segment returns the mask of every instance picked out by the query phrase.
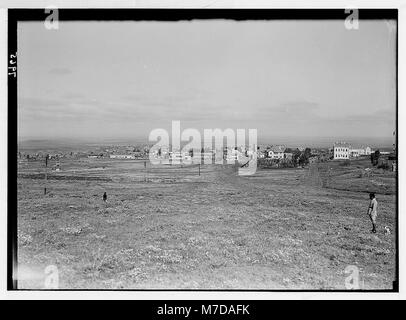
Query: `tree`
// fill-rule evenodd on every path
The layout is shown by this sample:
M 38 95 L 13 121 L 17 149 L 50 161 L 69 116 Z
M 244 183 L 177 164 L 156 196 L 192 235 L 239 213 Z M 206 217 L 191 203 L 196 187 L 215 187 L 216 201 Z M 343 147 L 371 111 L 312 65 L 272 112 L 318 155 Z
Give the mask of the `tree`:
M 372 152 L 370 156 L 371 158 L 371 163 L 374 167 L 375 166 L 378 164 L 380 156 L 380 152 L 379 149 L 377 150 L 373 153 Z
M 379 160 L 380 156 L 380 152 L 379 149 L 374 152 L 375 158 L 375 164 L 373 165 L 378 165 Z
M 306 148 L 304 151 L 303 156 L 304 160 L 303 158 L 304 164 L 308 164 L 309 163 L 309 159 L 311 155 L 311 150 L 310 148 Z
M 299 165 L 301 166 L 305 165 L 308 161 L 308 159 L 306 157 L 305 153 L 302 153 L 299 158 Z
M 296 149 L 296 150 L 293 151 L 292 160 L 292 161 L 295 167 L 300 161 L 301 153 L 300 151 Z

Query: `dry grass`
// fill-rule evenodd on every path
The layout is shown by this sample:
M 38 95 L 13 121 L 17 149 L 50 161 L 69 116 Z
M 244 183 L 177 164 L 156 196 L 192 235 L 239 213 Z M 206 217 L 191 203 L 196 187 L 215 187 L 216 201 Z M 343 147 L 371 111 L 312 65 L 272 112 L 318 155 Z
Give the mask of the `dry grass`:
M 323 188 L 324 173 L 322 169 L 312 173 L 307 169 L 258 171 L 254 176 L 238 177 L 232 167 L 203 165 L 200 178 L 195 167 L 176 168 L 163 166 L 156 169 L 148 168 L 148 182 L 144 182 L 143 164 L 136 165 L 131 161 L 104 161 L 94 160 L 81 163 L 64 164 L 63 175 L 97 176 L 112 181 L 62 180 L 52 180 L 48 182 L 49 195 L 43 196 L 43 181 L 36 179 L 18 178 L 18 221 L 19 237 L 18 260 L 22 268 L 42 270 L 51 263 L 59 267 L 60 288 L 119 288 L 312 289 L 344 289 L 346 265 L 357 265 L 360 271 L 362 289 L 391 289 L 395 275 L 396 199 L 394 194 L 377 194 L 379 204 L 378 233 L 372 236 L 367 214 L 368 196 L 363 182 L 366 178 L 369 186 L 373 186 L 375 181 L 383 181 L 393 189 L 395 181 L 391 174 L 378 173 L 362 178 L 352 173 L 363 169 L 352 166 L 334 169 L 339 189 L 347 182 L 352 190 L 335 190 L 331 181 Z M 19 281 L 20 288 L 43 288 L 43 280 L 40 276 Z M 21 171 L 39 173 L 38 169 L 21 168 Z M 104 191 L 108 193 L 108 202 L 104 203 L 101 198 Z M 391 234 L 384 234 L 383 226 L 390 226 Z

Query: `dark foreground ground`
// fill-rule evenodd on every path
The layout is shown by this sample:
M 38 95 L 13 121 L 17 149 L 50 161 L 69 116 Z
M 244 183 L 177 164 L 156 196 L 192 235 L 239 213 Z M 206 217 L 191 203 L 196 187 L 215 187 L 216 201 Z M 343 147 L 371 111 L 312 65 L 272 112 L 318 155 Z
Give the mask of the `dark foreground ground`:
M 239 177 L 232 166 L 202 165 L 200 177 L 197 167 L 180 167 L 162 166 L 145 170 L 142 162 L 86 159 L 62 163 L 62 171 L 52 173 L 47 183 L 49 193 L 44 196 L 40 165 L 33 163 L 19 164 L 18 193 L 18 240 L 19 288 L 44 288 L 44 270 L 49 265 L 56 265 L 59 275 L 59 288 L 97 288 L 114 289 L 121 288 L 176 289 L 345 289 L 347 265 L 358 267 L 360 289 L 391 289 L 396 272 L 396 199 L 394 174 L 380 170 L 365 171 L 369 161 L 358 161 L 346 166 L 334 162 L 309 169 L 262 170 L 250 177 Z M 367 215 L 368 191 L 376 191 L 379 203 L 378 234 L 370 234 L 371 225 Z M 109 202 L 104 203 L 101 196 L 106 190 Z M 384 226 L 388 226 L 392 233 L 384 233 Z

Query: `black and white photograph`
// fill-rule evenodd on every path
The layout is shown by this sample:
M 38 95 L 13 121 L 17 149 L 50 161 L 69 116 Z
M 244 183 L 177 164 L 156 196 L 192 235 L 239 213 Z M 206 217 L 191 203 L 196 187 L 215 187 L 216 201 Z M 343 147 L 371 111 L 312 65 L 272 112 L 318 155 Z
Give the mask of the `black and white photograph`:
M 215 291 L 292 292 L 399 292 L 398 68 L 398 9 L 317 9 L 74 9 L 49 7 L 40 9 L 9 9 L 8 53 L 8 123 L 9 199 L 16 204 L 8 207 L 8 236 L 9 290 Z

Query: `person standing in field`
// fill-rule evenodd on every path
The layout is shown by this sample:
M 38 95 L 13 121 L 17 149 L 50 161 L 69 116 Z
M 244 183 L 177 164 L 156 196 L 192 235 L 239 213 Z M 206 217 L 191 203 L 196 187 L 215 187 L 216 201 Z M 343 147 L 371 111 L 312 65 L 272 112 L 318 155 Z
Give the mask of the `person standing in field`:
M 376 233 L 376 228 L 377 210 L 377 206 L 378 204 L 374 193 L 370 193 L 370 202 L 368 210 L 368 214 L 371 220 L 373 227 L 374 228 L 370 231 L 373 233 Z
M 103 197 L 103 201 L 106 202 L 107 200 L 107 194 L 108 193 L 104 192 Z

